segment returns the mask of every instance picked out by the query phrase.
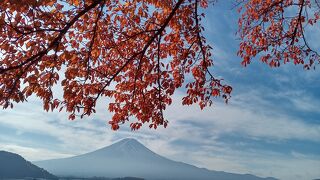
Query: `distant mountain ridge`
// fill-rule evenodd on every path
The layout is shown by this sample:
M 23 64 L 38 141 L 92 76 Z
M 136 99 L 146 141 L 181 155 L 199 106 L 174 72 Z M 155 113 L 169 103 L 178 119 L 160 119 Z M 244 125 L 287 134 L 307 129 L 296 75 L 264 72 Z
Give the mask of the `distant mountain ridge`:
M 34 162 L 37 165 L 58 176 L 89 177 L 108 177 L 112 178 L 121 177 L 139 177 L 148 180 L 277 180 L 274 178 L 262 178 L 248 174 L 237 174 L 218 171 L 212 171 L 184 163 L 170 160 L 155 153 L 147 148 L 135 139 L 127 138 L 109 146 L 81 155 L 68 158 L 50 160 Z
M 29 178 L 39 178 L 52 179 L 56 179 L 58 178 L 49 173 L 45 170 L 40 168 L 25 160 L 24 158 L 17 154 L 12 153 L 5 151 L 0 151 L 0 179 L 8 179 Z

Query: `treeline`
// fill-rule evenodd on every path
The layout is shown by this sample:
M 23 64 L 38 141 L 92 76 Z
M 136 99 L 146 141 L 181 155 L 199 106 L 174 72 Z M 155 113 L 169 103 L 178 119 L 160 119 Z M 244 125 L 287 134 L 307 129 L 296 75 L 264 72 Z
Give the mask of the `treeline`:
M 115 178 L 110 178 L 100 177 L 84 178 L 66 177 L 62 177 L 64 178 L 58 178 L 61 180 L 145 180 L 142 178 L 131 177 Z

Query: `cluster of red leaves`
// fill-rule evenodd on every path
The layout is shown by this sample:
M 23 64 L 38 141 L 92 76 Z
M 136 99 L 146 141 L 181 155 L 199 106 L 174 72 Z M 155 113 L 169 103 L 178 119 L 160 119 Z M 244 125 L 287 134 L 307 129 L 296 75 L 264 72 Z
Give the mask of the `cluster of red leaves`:
M 150 128 L 156 128 L 160 125 L 167 126 L 168 121 L 164 119 L 163 112 L 172 102 L 172 96 L 176 89 L 184 85 L 186 75 L 190 74 L 193 80 L 186 85 L 187 95 L 183 99 L 183 104 L 188 105 L 198 103 L 201 108 L 212 104 L 211 97 L 221 96 L 226 100 L 230 99 L 231 87 L 223 84 L 210 73 L 208 69 L 213 65 L 210 52 L 210 48 L 201 34 L 202 29 L 200 22 L 202 15 L 198 14 L 198 8 L 207 6 L 208 0 L 127 0 L 123 1 L 115 0 L 88 0 L 84 1 L 76 0 L 1 0 L 0 5 L 0 105 L 5 108 L 13 106 L 12 102 L 20 102 L 26 100 L 30 95 L 34 94 L 42 99 L 45 110 L 64 109 L 70 113 L 69 119 L 73 120 L 78 115 L 82 117 L 94 113 L 97 99 L 102 96 L 109 97 L 112 101 L 108 107 L 113 116 L 109 122 L 114 130 L 118 129 L 120 124 L 129 121 L 129 117 L 134 117 L 135 121 L 130 125 L 133 130 L 139 129 L 145 123 L 149 124 Z M 56 99 L 51 87 L 58 83 L 62 85 L 64 94 L 62 99 Z
M 272 67 L 276 67 L 280 66 L 281 62 L 285 63 L 292 62 L 295 64 L 303 64 L 306 69 L 310 69 L 314 64 L 316 62 L 320 62 L 319 54 L 309 45 L 305 34 L 308 25 L 311 26 L 318 22 L 320 15 L 320 5 L 318 1 L 302 0 L 252 0 L 246 1 L 240 0 L 242 4 L 243 4 L 239 10 L 243 14 L 239 20 L 239 31 L 242 41 L 238 53 L 243 59 L 242 63 L 245 67 L 253 58 L 260 53 L 262 61 L 268 64 Z

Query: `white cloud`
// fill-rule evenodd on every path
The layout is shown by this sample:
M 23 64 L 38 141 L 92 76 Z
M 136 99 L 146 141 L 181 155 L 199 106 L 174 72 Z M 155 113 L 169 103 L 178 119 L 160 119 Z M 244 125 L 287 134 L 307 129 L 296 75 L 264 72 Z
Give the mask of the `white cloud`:
M 193 106 L 183 106 L 176 102 L 166 112 L 168 119 L 172 119 L 172 123 L 180 123 L 179 126 L 183 125 L 185 120 L 191 120 L 196 123 L 201 124 L 201 128 L 207 129 L 212 129 L 212 132 L 205 132 L 206 134 L 210 134 L 213 136 L 219 134 L 225 134 L 235 132 L 258 138 L 264 138 L 278 140 L 298 139 L 303 140 L 316 141 L 320 141 L 320 125 L 313 124 L 309 124 L 302 120 L 291 116 L 290 114 L 284 114 L 274 109 L 268 109 L 262 104 L 267 104 L 267 102 L 257 103 L 260 107 L 256 105 L 255 110 L 249 108 L 245 109 L 245 104 L 231 105 L 233 104 L 226 105 L 218 103 L 213 107 L 209 107 L 202 111 L 195 105 Z M 254 97 L 254 95 L 250 94 L 250 99 L 261 99 L 258 97 Z M 194 131 L 198 133 L 202 130 L 197 131 L 196 128 Z M 185 135 L 189 132 L 182 133 Z M 177 133 L 181 134 L 181 132 Z
M 37 148 L 21 146 L 13 144 L 0 144 L 0 149 L 6 151 L 16 153 L 20 155 L 26 159 L 26 160 L 33 161 L 43 160 L 50 159 L 60 158 L 73 156 L 75 154 L 66 154 L 46 149 Z
M 31 102 L 31 103 L 22 104 L 18 104 L 13 110 L 5 110 L 1 112 L 0 123 L 4 126 L 10 127 L 16 129 L 19 134 L 26 132 L 29 133 L 35 133 L 39 136 L 44 135 L 50 136 L 56 139 L 61 142 L 56 149 L 59 149 L 65 153 L 74 153 L 75 150 L 78 153 L 82 152 L 82 153 L 92 149 L 93 148 L 101 147 L 105 144 L 111 143 L 112 134 L 110 129 L 107 126 L 101 127 L 94 125 L 94 121 L 90 119 L 85 119 L 74 121 L 68 121 L 66 113 L 49 112 L 49 113 L 43 111 L 41 105 L 36 103 Z

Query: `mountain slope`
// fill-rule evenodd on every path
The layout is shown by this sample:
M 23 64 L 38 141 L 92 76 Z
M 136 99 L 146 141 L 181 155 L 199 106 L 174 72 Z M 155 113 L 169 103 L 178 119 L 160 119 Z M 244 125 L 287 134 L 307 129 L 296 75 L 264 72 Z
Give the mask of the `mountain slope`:
M 27 161 L 23 158 L 20 155 L 4 151 L 0 151 L 0 179 L 9 178 L 24 178 L 29 177 L 36 178 L 57 179 L 57 178 L 46 171 L 45 170 L 38 167 Z
M 37 165 L 46 169 L 50 172 L 60 176 L 67 176 L 90 177 L 96 176 L 101 177 L 127 177 L 125 176 L 138 177 L 153 180 L 157 179 L 162 180 L 195 180 L 193 179 L 202 180 L 250 180 L 260 180 L 265 179 L 272 180 L 275 178 L 261 178 L 251 175 L 243 175 L 223 172 L 215 171 L 210 171 L 206 169 L 200 168 L 187 164 L 170 160 L 159 155 L 153 152 L 134 139 L 124 139 L 110 146 L 85 154 L 69 158 L 51 160 L 35 162 Z

